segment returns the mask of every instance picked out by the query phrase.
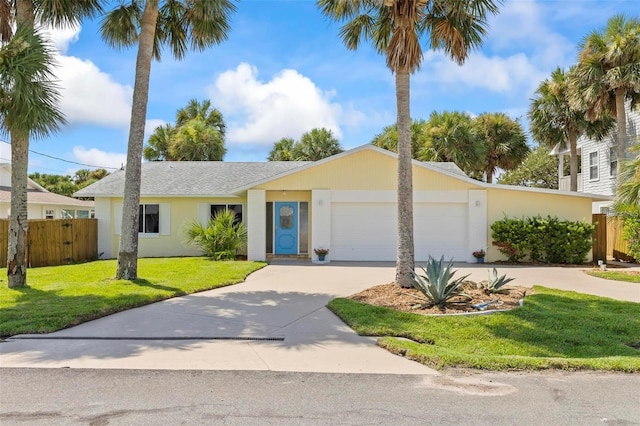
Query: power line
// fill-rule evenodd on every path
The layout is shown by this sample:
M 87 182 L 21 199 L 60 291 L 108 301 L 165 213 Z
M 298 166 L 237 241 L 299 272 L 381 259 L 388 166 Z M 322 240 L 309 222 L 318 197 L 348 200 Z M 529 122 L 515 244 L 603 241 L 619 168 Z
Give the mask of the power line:
M 29 152 L 46 157 L 60 161 L 73 164 L 89 167 L 95 168 L 99 168 L 116 170 L 120 170 L 121 169 L 116 167 L 100 166 L 92 165 L 73 161 L 64 159 L 46 154 L 42 153 L 29 149 Z M 9 145 L 11 145 L 11 143 L 6 141 L 0 141 L 5 143 Z M 11 160 L 3 159 L 9 161 Z

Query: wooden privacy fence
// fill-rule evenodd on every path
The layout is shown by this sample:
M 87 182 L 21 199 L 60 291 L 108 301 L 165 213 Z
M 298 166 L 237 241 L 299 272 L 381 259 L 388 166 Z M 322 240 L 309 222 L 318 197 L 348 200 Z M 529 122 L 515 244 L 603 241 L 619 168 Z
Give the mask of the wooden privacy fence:
M 634 258 L 628 254 L 628 242 L 623 237 L 623 219 L 620 217 L 607 217 L 607 253 L 609 257 L 617 260 L 621 260 L 629 262 L 635 262 Z
M 97 244 L 97 219 L 69 219 L 51 220 L 45 219 L 41 220 L 29 220 L 27 239 L 27 258 L 29 267 L 54 266 L 97 259 L 98 255 Z M 0 267 L 6 266 L 7 262 L 8 232 L 9 220 L 0 220 Z

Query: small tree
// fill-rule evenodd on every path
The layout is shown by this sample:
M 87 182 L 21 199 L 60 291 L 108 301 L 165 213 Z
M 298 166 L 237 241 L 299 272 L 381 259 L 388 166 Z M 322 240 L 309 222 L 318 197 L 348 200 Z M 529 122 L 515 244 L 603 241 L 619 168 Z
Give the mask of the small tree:
M 235 212 L 228 210 L 224 210 L 217 213 L 213 218 L 209 220 L 206 226 L 198 221 L 192 222 L 188 227 L 186 232 L 187 242 L 196 245 L 206 256 L 216 260 L 233 260 L 239 252 L 245 250 L 247 246 L 247 230 L 245 224 L 237 220 Z
M 501 184 L 550 189 L 557 189 L 558 185 L 558 157 L 549 155 L 549 151 L 546 146 L 540 145 L 528 154 L 524 161 L 516 168 L 506 172 L 498 178 L 498 183 Z

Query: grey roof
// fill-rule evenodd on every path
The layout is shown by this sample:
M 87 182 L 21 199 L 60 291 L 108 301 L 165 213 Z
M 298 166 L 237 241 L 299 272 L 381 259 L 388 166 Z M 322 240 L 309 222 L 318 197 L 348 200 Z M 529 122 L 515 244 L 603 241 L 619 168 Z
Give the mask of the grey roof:
M 46 204 L 68 206 L 72 206 L 92 208 L 94 207 L 94 201 L 86 201 L 64 196 L 46 191 L 41 191 L 37 189 L 27 189 L 27 202 L 30 204 Z M 10 203 L 11 201 L 11 188 L 9 187 L 0 186 L 0 201 Z
M 255 182 L 261 181 L 302 166 L 308 163 L 303 161 L 245 162 L 213 162 L 206 161 L 186 162 L 159 161 L 142 163 L 141 196 L 218 196 L 231 195 Z M 78 191 L 74 195 L 80 197 L 111 196 L 122 196 L 124 192 L 125 171 L 116 171 L 97 182 Z
M 449 172 L 455 174 L 466 177 L 468 177 L 466 173 L 458 167 L 455 163 L 451 162 L 439 162 L 429 161 L 424 163 L 429 165 Z

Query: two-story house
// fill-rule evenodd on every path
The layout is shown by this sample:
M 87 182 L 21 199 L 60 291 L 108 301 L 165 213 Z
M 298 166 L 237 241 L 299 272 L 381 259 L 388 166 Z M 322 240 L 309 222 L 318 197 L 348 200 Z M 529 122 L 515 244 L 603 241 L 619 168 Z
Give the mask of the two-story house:
M 578 139 L 577 144 L 579 160 L 578 191 L 588 193 L 613 196 L 616 190 L 616 172 L 617 166 L 616 135 L 614 130 L 601 141 L 582 136 Z M 559 179 L 559 190 L 570 191 L 570 179 L 568 167 L 569 159 L 569 146 L 563 147 L 559 143 L 550 153 L 559 157 L 558 175 Z M 627 103 L 627 146 L 629 147 L 639 142 L 640 134 L 640 109 L 632 111 Z M 593 203 L 593 213 L 607 213 L 612 202 L 606 201 Z M 633 153 L 628 150 L 628 159 L 640 153 Z
M 28 219 L 58 219 L 81 218 L 91 218 L 94 208 L 94 202 L 81 200 L 49 192 L 44 188 L 32 180 L 28 178 L 27 191 L 28 210 L 27 215 Z M 10 214 L 11 198 L 11 166 L 7 163 L 0 163 L 0 219 L 4 219 L 8 218 Z

